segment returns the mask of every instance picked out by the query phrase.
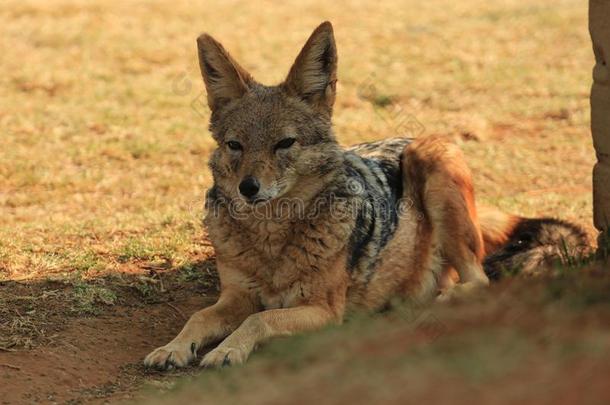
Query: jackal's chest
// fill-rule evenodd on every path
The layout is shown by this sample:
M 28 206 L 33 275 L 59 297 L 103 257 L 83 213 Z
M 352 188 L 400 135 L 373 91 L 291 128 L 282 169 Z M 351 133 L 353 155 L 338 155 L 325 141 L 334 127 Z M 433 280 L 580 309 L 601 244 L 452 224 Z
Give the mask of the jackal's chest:
M 303 289 L 300 285 L 300 283 L 294 283 L 294 284 L 278 291 L 271 289 L 264 288 L 260 290 L 258 295 L 260 300 L 260 302 L 265 309 L 275 309 L 293 307 L 299 305 L 304 298 Z
M 236 272 L 230 277 L 236 277 L 244 289 L 250 292 L 257 300 L 264 309 L 274 309 L 292 307 L 302 304 L 305 299 L 309 297 L 311 289 L 309 285 L 310 278 L 294 266 L 292 262 L 280 256 L 268 256 L 258 251 L 252 251 L 246 260 L 234 263 L 231 270 Z
M 269 262 L 280 256 L 282 250 L 290 237 L 290 224 L 286 222 L 252 219 L 236 222 L 231 213 L 222 212 L 218 215 L 206 215 L 205 222 L 210 238 L 218 255 L 230 259 L 246 263 L 253 261 Z

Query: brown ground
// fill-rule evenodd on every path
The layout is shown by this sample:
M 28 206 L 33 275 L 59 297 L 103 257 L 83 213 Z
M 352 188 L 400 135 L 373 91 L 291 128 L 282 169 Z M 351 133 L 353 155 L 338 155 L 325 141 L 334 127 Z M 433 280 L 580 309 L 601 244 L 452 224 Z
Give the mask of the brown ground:
M 213 274 L 205 280 L 181 277 L 179 272 L 170 274 L 155 273 L 152 279 L 163 282 L 162 291 L 158 284 L 143 294 L 140 282 L 134 277 L 124 278 L 120 283 L 112 279 L 112 286 L 123 285 L 112 292 L 116 297 L 111 305 L 105 305 L 97 299 L 92 299 L 97 309 L 92 314 L 80 297 L 74 295 L 74 286 L 68 283 L 39 282 L 21 283 L 7 282 L 0 285 L 2 313 L 8 315 L 0 325 L 4 346 L 0 348 L 0 385 L 4 394 L 0 402 L 8 404 L 36 402 L 60 403 L 108 398 L 119 399 L 129 394 L 144 381 L 163 381 L 165 377 L 146 370 L 139 363 L 152 348 L 166 343 L 177 333 L 191 313 L 213 302 L 217 292 Z M 196 270 L 204 274 L 213 269 L 211 262 L 201 262 Z M 13 321 L 20 320 L 20 325 L 4 321 L 10 317 Z

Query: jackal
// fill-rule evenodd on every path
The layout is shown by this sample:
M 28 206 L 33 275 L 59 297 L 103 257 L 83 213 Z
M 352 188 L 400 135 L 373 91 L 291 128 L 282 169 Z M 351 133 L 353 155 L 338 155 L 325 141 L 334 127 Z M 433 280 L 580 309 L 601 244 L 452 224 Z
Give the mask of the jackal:
M 470 172 L 458 147 L 440 137 L 398 138 L 344 148 L 337 143 L 330 124 L 336 90 L 337 54 L 332 25 L 326 21 L 315 30 L 300 52 L 285 81 L 278 86 L 265 86 L 255 81 L 214 38 L 204 33 L 197 40 L 200 65 L 211 111 L 210 131 L 218 145 L 208 162 L 215 182 L 205 198 L 208 212 L 204 222 L 215 250 L 222 291 L 217 303 L 194 314 L 174 340 L 146 356 L 145 365 L 161 368 L 183 367 L 196 358 L 199 348 L 216 341 L 222 342 L 202 358 L 201 366 L 219 366 L 244 362 L 256 345 L 270 338 L 316 329 L 333 322 L 339 323 L 350 308 L 381 309 L 395 296 L 423 301 L 461 296 L 486 285 L 505 268 L 518 268 L 534 273 L 560 255 L 562 249 L 586 245 L 586 236 L 577 226 L 555 219 L 524 219 L 489 209 L 477 209 Z

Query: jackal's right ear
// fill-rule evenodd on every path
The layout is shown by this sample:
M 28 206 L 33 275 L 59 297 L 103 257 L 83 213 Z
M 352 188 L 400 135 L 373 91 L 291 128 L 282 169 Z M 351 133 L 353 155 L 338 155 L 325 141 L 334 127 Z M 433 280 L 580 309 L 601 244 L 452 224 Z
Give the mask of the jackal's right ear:
M 208 105 L 213 112 L 221 108 L 231 101 L 242 97 L 248 90 L 254 81 L 250 74 L 237 63 L 224 48 L 221 44 L 208 34 L 202 34 L 197 40 L 200 69 L 203 77 L 207 92 Z
M 327 21 L 318 26 L 311 35 L 296 59 L 285 81 L 282 86 L 286 89 L 288 93 L 300 98 L 322 113 L 331 114 L 335 98 L 336 86 L 337 54 L 332 25 Z

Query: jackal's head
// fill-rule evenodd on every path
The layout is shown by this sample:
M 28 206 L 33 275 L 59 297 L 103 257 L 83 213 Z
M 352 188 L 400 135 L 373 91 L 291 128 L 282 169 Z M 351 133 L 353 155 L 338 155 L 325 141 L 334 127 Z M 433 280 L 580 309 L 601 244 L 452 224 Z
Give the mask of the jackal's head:
M 322 183 L 322 178 L 332 173 L 341 161 L 341 154 L 331 130 L 331 117 L 336 87 L 337 52 L 331 23 L 325 22 L 314 31 L 296 59 L 285 81 L 277 86 L 265 86 L 259 83 L 233 59 L 220 43 L 207 34 L 201 35 L 197 40 L 200 66 L 207 92 L 209 106 L 212 111 L 210 129 L 218 145 L 210 160 L 210 165 L 217 187 L 230 198 L 240 198 L 250 203 L 269 201 L 282 196 L 304 197 Z

